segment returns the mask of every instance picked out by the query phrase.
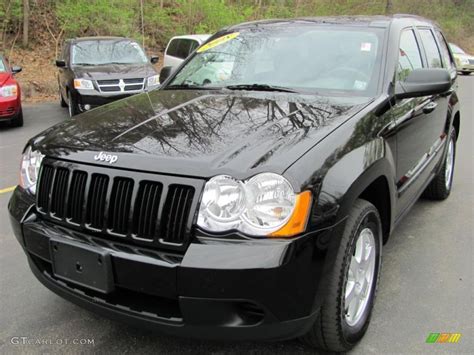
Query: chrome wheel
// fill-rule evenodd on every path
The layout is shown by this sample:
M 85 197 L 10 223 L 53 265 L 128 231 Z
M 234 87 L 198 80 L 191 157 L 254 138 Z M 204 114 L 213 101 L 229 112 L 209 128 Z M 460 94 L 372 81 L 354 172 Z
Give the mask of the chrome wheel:
M 449 190 L 451 186 L 454 164 L 454 143 L 453 139 L 450 139 L 450 140 L 446 157 L 445 166 L 446 164 L 445 171 L 445 179 L 446 189 Z
M 345 318 L 348 325 L 353 326 L 359 322 L 369 302 L 374 281 L 376 258 L 376 247 L 374 234 L 370 228 L 366 228 L 361 231 L 357 240 L 354 253 L 351 257 L 347 281 L 345 288 Z

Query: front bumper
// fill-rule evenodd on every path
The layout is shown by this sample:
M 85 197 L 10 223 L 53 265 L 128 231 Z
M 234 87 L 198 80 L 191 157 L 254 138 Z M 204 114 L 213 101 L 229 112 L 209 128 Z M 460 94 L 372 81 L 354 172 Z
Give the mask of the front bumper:
M 17 115 L 19 114 L 20 108 L 21 107 L 19 98 L 15 97 L 13 98 L 6 98 L 0 97 L 0 121 L 3 120 L 9 120 L 13 118 Z
M 306 333 L 313 323 L 320 305 L 318 287 L 322 273 L 324 256 L 313 243 L 317 238 L 309 237 L 291 241 L 239 242 L 200 241 L 191 243 L 184 254 L 176 254 L 128 245 L 69 230 L 37 217 L 33 203 L 21 189 L 17 187 L 10 202 L 9 208 L 13 229 L 28 258 L 31 269 L 40 282 L 59 295 L 83 307 L 114 319 L 175 335 L 200 338 L 223 339 L 249 339 L 272 340 L 298 337 Z M 50 239 L 63 240 L 109 252 L 112 263 L 115 289 L 112 293 L 104 294 L 55 277 L 52 267 Z

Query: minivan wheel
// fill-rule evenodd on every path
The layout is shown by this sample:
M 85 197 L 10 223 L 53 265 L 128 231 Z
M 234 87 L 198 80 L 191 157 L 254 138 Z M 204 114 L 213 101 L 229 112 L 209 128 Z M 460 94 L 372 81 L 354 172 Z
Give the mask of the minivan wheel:
M 441 170 L 437 174 L 430 183 L 424 192 L 423 196 L 429 199 L 436 200 L 442 200 L 446 199 L 449 195 L 451 191 L 453 179 L 455 162 L 456 148 L 456 132 L 453 127 L 447 143 L 446 153 Z
M 68 106 L 68 105 L 64 99 L 62 94 L 61 91 L 62 90 L 59 90 L 60 106 L 64 108 Z
M 329 281 L 327 293 L 315 322 L 307 334 L 301 339 L 308 345 L 325 350 L 338 352 L 350 350 L 364 335 L 368 327 L 376 294 L 381 266 L 382 244 L 382 230 L 379 212 L 370 202 L 358 198 L 354 205 L 347 220 L 335 262 L 334 272 Z
M 72 97 L 71 93 L 68 93 L 68 108 L 69 116 L 72 117 L 76 115 L 78 113 L 77 104 L 73 97 Z

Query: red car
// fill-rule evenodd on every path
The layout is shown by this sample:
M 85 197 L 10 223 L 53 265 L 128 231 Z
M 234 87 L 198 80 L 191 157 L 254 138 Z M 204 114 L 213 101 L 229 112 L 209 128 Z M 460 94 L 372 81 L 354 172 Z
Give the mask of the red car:
M 23 125 L 23 117 L 21 103 L 21 94 L 20 87 L 17 81 L 15 80 L 14 75 L 22 70 L 22 68 L 17 66 L 10 66 L 6 58 L 0 55 L 0 122 L 9 121 L 12 126 L 16 126 L 18 127 Z

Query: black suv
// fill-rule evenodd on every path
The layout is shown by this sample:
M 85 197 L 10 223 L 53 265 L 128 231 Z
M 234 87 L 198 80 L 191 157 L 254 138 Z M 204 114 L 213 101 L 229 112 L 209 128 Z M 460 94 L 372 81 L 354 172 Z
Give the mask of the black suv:
M 157 88 L 159 84 L 159 76 L 152 64 L 158 63 L 158 56 L 152 56 L 149 60 L 140 45 L 136 42 L 130 39 L 119 37 L 84 37 L 66 40 L 63 46 L 60 59 L 56 60 L 56 65 L 59 69 L 58 77 L 59 93 L 60 102 L 62 107 L 69 107 L 70 116 L 89 110 L 100 105 L 138 93 Z
M 447 198 L 451 190 L 460 117 L 454 61 L 439 27 L 417 16 L 277 20 L 246 23 L 221 30 L 195 51 L 160 89 L 107 105 L 51 128 L 31 139 L 24 151 L 20 186 L 14 192 L 9 207 L 14 232 L 24 249 L 33 272 L 44 285 L 65 298 L 103 315 L 173 334 L 204 338 L 247 339 L 282 339 L 300 337 L 313 346 L 338 351 L 347 350 L 359 341 L 367 329 L 376 294 L 383 246 L 391 232 L 421 194 L 438 201 Z

